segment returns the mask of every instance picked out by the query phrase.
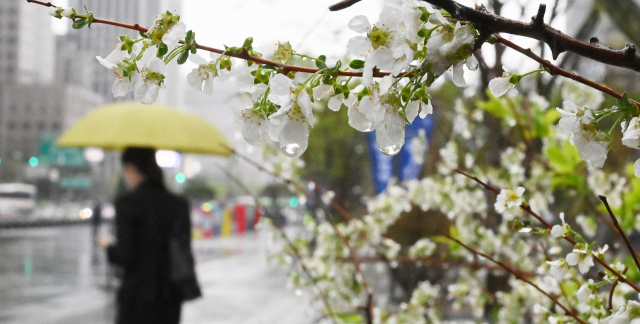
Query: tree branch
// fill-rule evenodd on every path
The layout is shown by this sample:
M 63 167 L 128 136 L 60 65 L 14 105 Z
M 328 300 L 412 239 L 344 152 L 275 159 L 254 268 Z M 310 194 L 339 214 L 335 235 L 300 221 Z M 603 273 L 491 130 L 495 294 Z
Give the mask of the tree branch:
M 253 56 L 245 52 L 239 54 L 235 54 L 218 48 L 196 44 L 196 47 L 203 50 L 216 53 L 227 56 L 234 57 L 250 61 L 269 66 L 281 68 L 286 71 L 293 71 L 307 73 L 315 73 L 319 71 L 318 69 L 285 64 Z M 132 25 L 103 19 L 94 18 L 92 23 L 97 23 L 115 26 L 137 31 L 143 33 L 148 31 L 148 29 L 137 24 Z M 338 74 L 342 76 L 358 77 L 362 77 L 362 72 L 338 71 Z M 36 0 L 25 0 L 29 3 L 33 3 L 49 7 L 58 7 L 50 3 Z M 382 77 L 392 74 L 389 72 L 381 72 L 376 69 L 373 72 L 373 77 Z M 393 77 L 402 77 L 411 72 L 403 72 Z
M 538 286 L 522 275 L 517 271 L 509 267 L 503 263 L 492 258 L 488 255 L 478 251 L 464 244 L 460 241 L 456 239 L 445 233 L 443 233 L 443 237 L 444 236 L 460 245 L 471 252 L 487 259 L 498 265 L 515 276 L 518 279 L 526 283 L 535 288 L 542 293 L 547 297 L 553 301 L 556 305 L 561 307 L 565 312 L 565 314 L 570 316 L 580 323 L 585 324 L 587 323 L 580 318 L 580 317 L 561 303 L 554 297 L 548 293 L 543 290 Z
M 349 7 L 362 0 L 344 0 L 329 7 L 329 10 L 332 11 L 338 11 Z
M 613 305 L 613 296 L 615 289 L 617 286 L 619 281 L 617 281 L 613 283 L 610 290 L 609 299 L 609 303 L 608 310 L 611 311 L 612 311 Z M 622 273 L 623 275 L 626 274 L 626 273 L 629 268 L 627 267 L 626 266 Z
M 541 3 L 537 15 L 533 17 L 531 24 L 498 16 L 484 9 L 474 9 L 460 4 L 452 0 L 422 0 L 446 10 L 455 18 L 471 22 L 478 30 L 490 33 L 507 33 L 526 37 L 542 41 L 550 47 L 554 60 L 561 53 L 567 51 L 607 64 L 626 68 L 640 72 L 640 56 L 637 55 L 635 46 L 628 44 L 623 50 L 615 50 L 597 43 L 587 43 L 568 36 L 544 23 L 545 5 Z
M 609 266 L 606 261 L 605 261 L 592 252 L 592 255 L 597 262 L 607 270 L 617 277 L 619 280 L 624 282 L 630 286 L 636 291 L 640 292 L 640 288 L 617 271 Z M 524 210 L 546 226 L 546 227 L 550 229 L 553 227 L 539 215 L 531 210 L 530 206 L 526 204 L 523 204 L 519 207 Z M 476 177 L 470 175 L 462 171 L 456 169 L 456 172 L 465 176 L 475 181 L 483 186 L 488 190 L 498 193 L 501 191 L 481 181 Z M 577 242 L 572 238 L 567 236 L 562 237 L 567 241 L 573 245 Z
M 526 49 L 515 44 L 496 34 L 495 35 L 497 42 L 515 50 L 531 58 L 546 68 L 550 75 L 559 75 L 576 81 L 586 85 L 618 99 L 622 99 L 622 94 L 619 93 L 608 87 L 587 79 L 569 71 L 563 69 L 553 64 L 537 55 L 530 49 Z M 640 106 L 640 102 L 630 99 L 631 102 L 639 106 Z
M 605 196 L 599 194 L 598 198 L 602 201 L 606 208 L 610 216 L 613 221 L 614 225 L 623 239 L 628 249 L 631 254 L 634 261 L 638 270 L 640 271 L 640 262 L 628 238 L 621 227 L 610 207 Z

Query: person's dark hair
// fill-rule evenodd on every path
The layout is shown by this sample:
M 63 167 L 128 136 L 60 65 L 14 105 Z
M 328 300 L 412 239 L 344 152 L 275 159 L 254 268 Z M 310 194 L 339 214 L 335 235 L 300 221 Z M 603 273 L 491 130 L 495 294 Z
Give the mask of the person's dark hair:
M 121 159 L 123 164 L 129 164 L 134 166 L 145 178 L 144 182 L 157 187 L 164 187 L 164 180 L 162 171 L 156 162 L 155 155 L 155 150 L 151 148 L 127 148 L 123 153 Z

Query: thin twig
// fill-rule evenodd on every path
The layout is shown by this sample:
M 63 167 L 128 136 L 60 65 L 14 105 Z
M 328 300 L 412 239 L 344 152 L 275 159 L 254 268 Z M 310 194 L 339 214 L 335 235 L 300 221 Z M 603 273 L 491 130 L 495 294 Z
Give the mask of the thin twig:
M 285 64 L 278 62 L 251 55 L 245 51 L 238 54 L 232 53 L 228 51 L 204 45 L 196 44 L 196 47 L 203 50 L 227 56 L 234 57 L 246 60 L 269 66 L 280 68 L 286 71 L 293 71 L 313 74 L 321 70 L 317 68 L 311 68 Z M 97 23 L 115 26 L 138 31 L 144 33 L 148 31 L 148 29 L 137 24 L 132 25 L 103 19 L 94 18 L 92 23 Z M 355 77 L 362 77 L 363 72 L 353 72 L 340 70 L 337 75 Z M 46 3 L 38 0 L 25 0 L 28 2 L 50 7 L 58 7 L 48 2 Z M 374 68 L 373 77 L 383 77 L 391 74 L 391 72 L 381 72 Z M 410 72 L 403 72 L 393 77 L 401 77 L 408 76 Z
M 362 0 L 344 0 L 331 6 L 329 8 L 330 11 L 338 11 L 349 7 Z
M 610 288 L 609 301 L 608 311 L 609 309 L 610 313 L 613 307 L 612 303 L 613 301 L 613 296 L 615 289 L 617 286 L 619 282 L 620 281 L 617 281 L 613 283 L 611 289 Z M 626 273 L 629 268 L 627 267 L 626 266 L 622 273 L 623 275 L 626 274 Z
M 613 221 L 614 225 L 623 239 L 628 249 L 631 254 L 634 261 L 638 270 L 640 271 L 640 262 L 628 238 L 621 227 L 610 207 L 605 196 L 599 194 L 598 198 L 602 201 L 606 208 L 610 216 Z
M 543 290 L 538 286 L 522 275 L 517 271 L 509 267 L 503 263 L 492 258 L 488 255 L 474 249 L 466 245 L 460 241 L 456 239 L 445 233 L 441 234 L 462 246 L 466 249 L 475 254 L 483 257 L 493 262 L 512 274 L 518 279 L 530 285 L 535 288 L 546 296 L 553 301 L 556 305 L 561 307 L 565 312 L 565 314 L 570 316 L 580 323 L 585 324 L 587 323 L 579 318 L 580 317 L 561 303 L 554 297 L 548 293 Z
M 317 282 L 304 262 L 302 256 L 296 247 L 287 236 L 284 230 L 274 222 L 271 222 L 274 227 L 278 230 L 300 263 L 301 267 L 310 279 L 315 288 L 315 289 L 320 296 L 329 314 L 335 323 L 337 322 L 335 315 L 326 297 L 321 289 L 317 284 Z M 264 211 L 268 218 L 273 219 L 268 210 L 261 205 L 258 198 L 253 194 L 249 188 L 236 177 L 227 170 L 223 166 L 216 163 L 219 169 L 224 173 L 233 181 L 247 194 L 253 197 L 255 201 L 256 207 Z
M 624 282 L 630 286 L 638 292 L 640 292 L 640 288 L 617 271 L 611 267 L 602 259 L 599 256 L 592 252 L 592 255 L 597 262 L 607 270 L 617 277 L 619 280 Z M 550 229 L 553 227 L 539 215 L 531 210 L 529 205 L 522 204 L 519 207 L 527 212 L 534 217 L 548 228 Z M 501 192 L 496 188 L 491 186 L 481 181 L 476 177 L 470 175 L 460 170 L 456 170 L 457 173 L 464 175 L 469 178 L 475 181 L 486 188 L 486 189 L 497 193 Z M 574 245 L 576 244 L 576 241 L 572 238 L 568 236 L 564 236 L 563 238 L 570 243 Z
M 622 94 L 619 93 L 608 87 L 587 79 L 569 71 L 563 69 L 553 64 L 537 55 L 530 49 L 526 49 L 515 44 L 496 34 L 494 36 L 498 42 L 519 52 L 529 57 L 544 66 L 551 75 L 559 75 L 576 81 L 586 85 L 618 99 L 622 99 Z M 629 100 L 640 107 L 640 102 L 631 99 Z
M 597 42 L 587 43 L 568 36 L 544 23 L 544 16 L 546 9 L 545 4 L 540 5 L 536 16 L 532 17 L 532 21 L 528 23 L 510 19 L 496 15 L 483 8 L 476 9 L 462 5 L 452 0 L 422 0 L 442 8 L 451 14 L 453 18 L 469 21 L 480 31 L 487 33 L 507 33 L 526 37 L 545 42 L 550 47 L 554 60 L 561 53 L 567 51 L 610 65 L 619 66 L 640 72 L 640 58 L 636 53 L 636 47 L 628 44 L 624 49 L 615 50 L 602 45 Z

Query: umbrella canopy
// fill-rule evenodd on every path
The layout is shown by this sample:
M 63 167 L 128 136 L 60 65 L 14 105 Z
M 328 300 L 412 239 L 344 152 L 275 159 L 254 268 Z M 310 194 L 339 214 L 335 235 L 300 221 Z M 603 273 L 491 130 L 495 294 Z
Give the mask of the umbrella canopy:
M 185 153 L 196 153 L 226 156 L 233 154 L 226 140 L 215 128 L 202 118 L 193 114 L 157 105 L 145 105 L 133 102 L 126 102 L 104 106 L 91 111 L 60 137 L 58 141 L 58 146 L 91 147 L 98 147 L 109 150 L 121 151 L 128 147 L 151 147 L 157 149 L 179 151 Z

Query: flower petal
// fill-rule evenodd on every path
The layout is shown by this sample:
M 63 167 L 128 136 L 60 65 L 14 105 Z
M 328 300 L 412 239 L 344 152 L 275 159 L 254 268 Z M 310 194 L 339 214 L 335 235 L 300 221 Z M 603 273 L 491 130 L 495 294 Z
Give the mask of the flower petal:
M 372 26 L 371 25 L 367 17 L 363 15 L 359 15 L 354 17 L 348 22 L 348 27 L 352 30 L 358 33 L 368 33 Z
M 348 41 L 347 48 L 349 53 L 355 56 L 362 56 L 367 54 L 371 48 L 371 44 L 368 38 L 363 36 L 357 36 L 352 38 Z
M 310 96 L 309 96 L 308 92 L 303 89 L 298 96 L 297 101 L 297 103 L 301 110 L 307 122 L 310 126 L 312 129 L 314 126 L 314 118 L 311 106 Z

